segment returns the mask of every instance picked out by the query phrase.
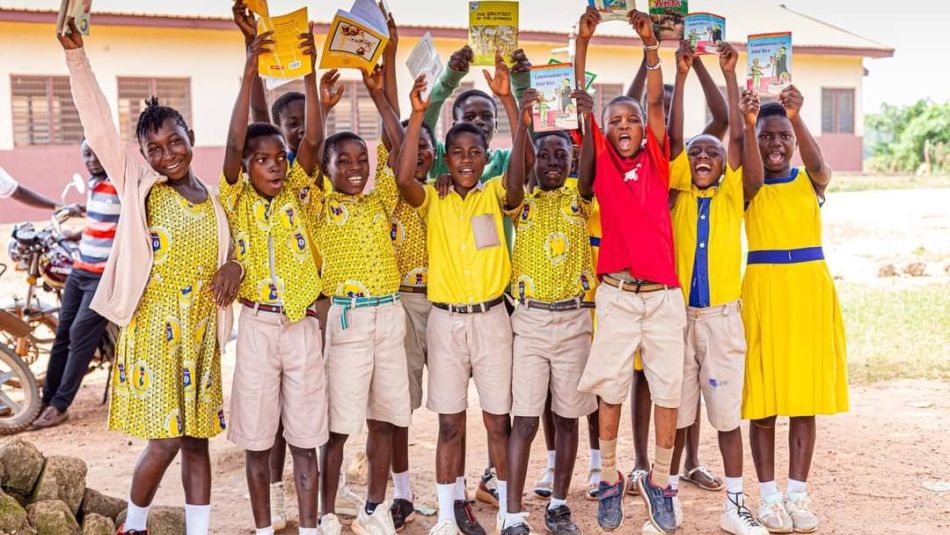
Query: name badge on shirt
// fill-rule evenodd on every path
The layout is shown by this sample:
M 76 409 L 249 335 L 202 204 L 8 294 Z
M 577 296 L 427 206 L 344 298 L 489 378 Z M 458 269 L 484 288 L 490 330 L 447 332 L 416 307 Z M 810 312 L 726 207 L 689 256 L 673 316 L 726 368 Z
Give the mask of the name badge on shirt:
M 489 247 L 499 246 L 500 244 L 493 214 L 484 214 L 471 217 L 471 222 L 476 248 L 480 250 Z
M 642 164 L 638 163 L 634 168 L 626 172 L 624 176 L 624 181 L 629 181 L 631 180 L 636 181 L 639 179 L 638 172 Z

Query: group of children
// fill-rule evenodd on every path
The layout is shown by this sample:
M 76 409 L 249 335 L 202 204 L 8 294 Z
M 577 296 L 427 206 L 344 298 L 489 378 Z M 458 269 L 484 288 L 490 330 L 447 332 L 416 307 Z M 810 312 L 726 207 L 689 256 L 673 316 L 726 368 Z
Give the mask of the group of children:
M 801 117 L 802 96 L 793 86 L 765 105 L 736 82 L 737 51 L 725 43 L 718 58 L 727 86 L 724 100 L 687 42 L 677 51 L 676 82 L 669 92 L 663 84 L 656 38 L 648 15 L 632 10 L 628 18 L 643 44 L 644 60 L 631 94 L 608 103 L 598 117 L 586 90 L 570 92 L 582 119 L 578 131 L 531 134 L 531 109 L 540 96 L 524 82 L 530 63 L 521 51 L 483 74 L 514 129 L 512 149 L 490 149 L 498 112 L 495 97 L 474 89 L 457 96 L 445 140 L 436 140 L 432 128 L 441 106 L 468 70 L 473 53 L 466 47 L 454 54 L 427 100 L 422 76 L 411 88 L 409 119 L 400 123 L 393 38 L 381 64 L 362 78 L 385 127 L 372 190 L 367 142 L 350 131 L 325 137 L 323 119 L 341 97 L 336 71 L 306 76 L 305 93 L 281 96 L 268 115 L 257 59 L 274 44 L 269 32 L 258 35 L 253 15 L 238 0 L 233 15 L 246 40 L 246 62 L 229 129 L 219 193 L 204 185 L 191 170 L 193 134 L 177 111 L 150 101 L 135 130 L 146 166 L 124 149 L 77 32 L 62 37 L 74 96 L 88 139 L 123 200 L 115 244 L 92 307 L 121 326 L 109 427 L 149 441 L 134 471 L 123 534 L 146 533 L 149 507 L 166 468 L 181 451 L 188 535 L 208 532 L 210 493 L 208 439 L 225 428 L 219 354 L 230 331 L 232 301 L 241 308 L 227 438 L 246 450 L 246 476 L 257 534 L 270 534 L 284 523 L 281 480 L 285 442 L 291 449 L 301 534 L 341 532 L 335 509 L 345 442 L 367 425 L 368 489 L 351 528 L 356 534 L 391 534 L 415 518 L 407 452 L 411 413 L 423 405 L 439 415 L 435 475 L 439 512 L 431 535 L 484 534 L 469 505 L 464 471 L 469 378 L 474 380 L 488 438 L 489 464 L 478 493 L 498 505 L 495 533 L 530 534 L 522 504 L 530 447 L 542 418 L 550 425 L 548 469 L 535 491 L 551 498 L 542 521 L 556 535 L 579 534 L 567 499 L 578 448 L 578 419 L 586 415 L 599 462 L 592 462 L 587 496 L 598 500 L 597 521 L 602 530 L 617 530 L 624 521 L 623 496 L 639 493 L 654 529 L 671 534 L 683 523 L 677 495 L 679 458 L 703 396 L 724 460 L 726 496 L 720 527 L 734 534 L 809 532 L 818 528 L 805 487 L 815 440 L 815 415 L 847 410 L 844 334 L 835 292 L 822 256 L 819 209 L 831 174 Z M 622 402 L 635 397 L 635 434 L 643 451 L 652 399 L 656 433 L 653 467 L 642 453 L 628 479 L 617 468 L 616 451 Z M 690 70 L 698 72 L 716 113 L 707 131 L 686 140 L 683 133 L 683 87 Z M 740 419 L 749 419 L 752 452 L 762 493 L 757 515 L 744 504 Z M 774 423 L 777 415 L 791 416 L 789 492 L 779 492 L 774 481 Z M 577 87 L 583 87 L 587 49 L 601 16 L 590 8 L 579 19 L 575 61 Z M 300 36 L 302 52 L 316 65 L 313 29 Z M 750 242 L 746 272 L 740 283 L 742 220 Z M 392 501 L 385 500 L 390 474 L 395 488 Z M 790 166 L 797 148 L 805 167 Z

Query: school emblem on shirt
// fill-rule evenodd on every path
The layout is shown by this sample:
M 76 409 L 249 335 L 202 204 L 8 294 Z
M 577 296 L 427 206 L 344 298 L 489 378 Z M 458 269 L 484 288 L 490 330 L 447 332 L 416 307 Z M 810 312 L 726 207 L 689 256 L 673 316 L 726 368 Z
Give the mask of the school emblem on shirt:
M 165 320 L 163 336 L 167 350 L 170 355 L 174 355 L 177 351 L 181 340 L 181 328 L 180 321 L 176 318 L 172 316 L 168 316 Z
M 547 235 L 545 243 L 545 252 L 552 265 L 558 265 L 564 262 L 567 258 L 570 247 L 570 242 L 568 237 L 562 232 L 552 232 Z
M 217 422 L 220 430 L 226 430 L 226 424 L 225 415 L 223 407 L 219 407 L 217 411 Z
M 624 182 L 631 181 L 638 181 L 639 177 L 638 173 L 641 167 L 641 163 L 637 163 L 635 167 L 626 172 L 624 176 Z
M 401 221 L 397 218 L 390 218 L 390 227 L 389 236 L 394 246 L 398 248 L 406 241 L 406 233 L 405 228 Z
M 411 270 L 403 277 L 401 285 L 405 286 L 422 287 L 427 286 L 427 269 L 423 267 L 421 268 L 415 268 Z
M 298 200 L 300 206 L 306 206 L 310 204 L 311 198 L 310 194 L 311 190 L 310 186 L 306 186 L 301 188 L 298 194 Z
M 138 361 L 132 366 L 131 381 L 131 389 L 134 395 L 139 398 L 147 397 L 152 383 L 152 374 L 148 364 L 144 361 Z
M 517 228 L 520 231 L 526 230 L 531 227 L 536 212 L 534 199 L 525 199 L 525 201 L 517 222 L 518 223 Z
M 306 234 L 302 229 L 298 227 L 295 232 L 288 237 L 288 247 L 294 254 L 299 263 L 312 258 L 309 248 Z
M 578 197 L 577 195 L 565 198 L 565 202 L 562 202 L 561 211 L 566 220 L 572 223 L 583 225 L 586 223 L 581 216 L 581 209 L 578 201 Z
M 160 265 L 166 260 L 172 244 L 172 239 L 171 234 L 167 228 L 160 226 L 154 226 L 150 228 L 150 239 L 153 256 L 153 265 Z
M 350 298 L 365 297 L 371 296 L 368 289 L 362 282 L 353 280 L 346 280 L 338 285 L 336 295 L 342 295 Z
M 253 216 L 256 224 L 261 231 L 266 232 L 270 232 L 270 205 L 267 201 L 260 199 L 255 202 L 252 207 Z
M 194 346 L 198 351 L 203 344 L 209 321 L 209 317 L 204 317 L 199 320 L 197 324 L 193 333 L 193 340 Z
M 186 308 L 190 306 L 193 302 L 195 293 L 196 293 L 194 285 L 188 285 L 180 290 L 179 301 L 180 306 Z
M 298 227 L 298 215 L 295 206 L 291 203 L 287 203 L 281 206 L 277 212 L 277 218 L 281 227 L 287 230 L 292 230 Z
M 516 282 L 516 290 L 518 298 L 522 300 L 533 297 L 535 294 L 535 287 L 533 279 L 527 275 L 521 275 Z
M 197 388 L 197 368 L 195 363 L 191 361 L 186 361 L 182 363 L 182 385 L 185 399 L 194 399 Z
M 327 218 L 329 222 L 338 225 L 343 225 L 348 219 L 349 215 L 347 207 L 342 203 L 335 199 L 333 199 L 327 202 Z
M 174 409 L 166 415 L 165 422 L 165 431 L 171 436 L 180 436 L 183 432 L 183 423 L 179 409 Z
M 128 394 L 128 376 L 125 364 L 123 363 L 118 363 L 116 365 L 113 377 L 114 391 L 114 395 L 127 396 Z
M 249 249 L 249 239 L 247 233 L 243 231 L 237 232 L 234 237 L 234 248 L 236 260 L 242 262 L 247 256 Z
M 256 286 L 257 290 L 258 302 L 263 303 L 272 303 L 278 301 L 283 293 L 284 283 L 278 276 L 273 279 L 269 278 L 265 278 L 259 281 Z
M 578 279 L 578 284 L 582 291 L 586 293 L 590 291 L 593 287 L 593 277 L 591 273 L 587 271 L 583 271 L 580 275 Z
M 205 213 L 202 208 L 200 204 L 196 205 L 196 204 L 190 202 L 184 198 L 178 195 L 178 202 L 180 206 L 184 209 L 185 213 L 194 219 L 200 219 L 204 217 Z

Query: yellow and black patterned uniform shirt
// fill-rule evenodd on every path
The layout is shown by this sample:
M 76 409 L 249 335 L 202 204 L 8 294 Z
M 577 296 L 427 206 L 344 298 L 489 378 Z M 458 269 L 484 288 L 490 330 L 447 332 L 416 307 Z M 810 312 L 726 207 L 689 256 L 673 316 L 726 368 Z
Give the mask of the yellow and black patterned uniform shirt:
M 566 185 L 556 190 L 544 191 L 539 188 L 526 195 L 521 212 L 514 219 L 516 231 L 510 292 L 517 299 L 530 299 L 547 302 L 554 302 L 582 296 L 594 285 L 589 236 L 587 228 L 591 210 L 591 202 L 583 199 L 575 187 Z
M 220 198 L 229 219 L 234 245 L 234 255 L 246 271 L 239 290 L 239 298 L 257 303 L 283 306 L 288 319 L 295 321 L 302 319 L 307 309 L 320 295 L 321 281 L 300 201 L 315 182 L 296 162 L 291 165 L 286 180 L 277 196 L 269 200 L 257 192 L 243 171 L 234 185 L 229 184 L 222 176 Z
M 400 197 L 396 203 L 390 219 L 390 234 L 395 250 L 397 264 L 401 277 L 401 285 L 410 287 L 423 288 L 427 287 L 428 255 L 426 245 L 426 228 L 423 216 Z M 395 179 L 391 168 L 387 165 L 378 165 L 375 181 L 377 185 L 382 180 L 394 183 Z M 383 144 L 379 144 L 377 151 L 378 162 L 386 162 L 390 156 Z M 385 185 L 382 191 L 387 191 Z

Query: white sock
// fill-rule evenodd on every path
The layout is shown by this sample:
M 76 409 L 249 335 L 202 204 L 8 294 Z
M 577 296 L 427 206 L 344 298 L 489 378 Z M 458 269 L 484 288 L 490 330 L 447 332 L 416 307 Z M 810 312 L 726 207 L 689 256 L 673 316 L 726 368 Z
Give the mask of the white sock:
M 547 509 L 552 510 L 562 505 L 566 505 L 567 503 L 566 499 L 557 499 L 552 496 L 548 505 Z
M 413 500 L 410 484 L 410 477 L 408 469 L 407 471 L 398 473 L 393 473 L 392 478 L 394 486 L 394 499 L 401 499 L 409 501 Z
M 766 482 L 759 482 L 760 492 L 760 497 L 764 499 L 767 496 L 778 493 L 778 489 L 774 480 Z
M 272 526 L 269 526 L 265 528 L 257 528 L 256 531 L 256 535 L 274 535 L 274 530 Z
M 725 479 L 726 489 L 727 493 L 734 494 L 743 494 L 743 477 L 730 477 L 726 476 Z
M 298 527 L 298 535 L 319 535 L 319 529 L 315 527 L 311 528 L 300 527 L 299 529 Z
M 439 510 L 438 513 L 438 521 L 448 520 L 455 524 L 454 506 L 454 502 L 456 498 L 456 490 L 457 484 L 451 483 L 449 484 L 437 484 L 437 493 Z
M 670 487 L 674 490 L 678 490 L 679 474 L 674 474 L 676 475 L 670 475 L 669 478 L 669 483 Z
M 503 516 L 507 514 L 507 482 L 499 479 L 497 482 L 497 488 L 499 504 L 499 513 L 503 515 Z
M 211 509 L 210 505 L 197 505 L 185 504 L 186 530 L 186 535 L 207 535 L 209 531 L 210 517 L 210 513 Z
M 454 493 L 454 500 L 466 500 L 466 481 L 463 476 L 459 476 L 456 480 Z
M 591 449 L 590 452 L 589 469 L 601 469 L 602 465 L 601 460 L 601 453 L 599 449 Z
M 517 513 L 506 513 L 502 514 L 503 523 L 502 528 L 503 529 L 513 526 L 519 525 L 524 523 L 524 517 L 523 513 L 519 512 Z
M 806 482 L 793 479 L 790 478 L 788 481 L 787 493 L 806 493 Z
M 545 468 L 551 469 L 555 469 L 556 450 L 547 450 L 547 467 Z
M 134 530 L 139 531 L 145 531 L 147 528 L 147 520 L 151 505 L 140 507 L 135 505 L 130 498 L 127 505 L 127 516 L 124 524 L 126 531 Z

